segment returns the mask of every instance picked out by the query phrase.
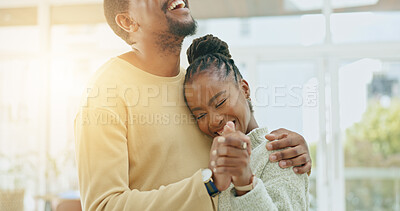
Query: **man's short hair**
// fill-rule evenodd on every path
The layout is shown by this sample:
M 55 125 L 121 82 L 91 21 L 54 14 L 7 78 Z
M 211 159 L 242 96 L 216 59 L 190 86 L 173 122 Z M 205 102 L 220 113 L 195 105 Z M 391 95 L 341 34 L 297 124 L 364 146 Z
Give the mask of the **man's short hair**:
M 129 39 L 129 33 L 125 31 L 120 27 L 117 24 L 115 20 L 116 15 L 124 12 L 128 12 L 129 10 L 129 4 L 130 0 L 104 0 L 103 7 L 104 5 L 104 12 L 106 20 L 108 24 L 114 32 L 117 35 L 124 40 L 127 44 L 131 45 L 132 44 Z

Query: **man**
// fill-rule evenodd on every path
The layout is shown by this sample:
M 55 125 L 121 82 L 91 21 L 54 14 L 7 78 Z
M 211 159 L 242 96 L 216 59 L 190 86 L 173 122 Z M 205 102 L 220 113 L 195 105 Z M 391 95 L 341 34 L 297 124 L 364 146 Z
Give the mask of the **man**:
M 80 110 L 75 121 L 77 163 L 82 203 L 84 210 L 212 210 L 216 205 L 206 188 L 201 169 L 208 167 L 211 140 L 201 134 L 183 100 L 182 87 L 185 72 L 180 67 L 180 57 L 181 45 L 185 37 L 195 33 L 196 25 L 190 13 L 188 1 L 176 0 L 104 0 L 104 8 L 107 22 L 117 35 L 132 47 L 132 51 L 111 59 L 99 69 L 90 82 Z M 276 161 L 286 162 L 286 167 L 303 165 L 295 168 L 300 174 L 310 171 L 311 163 L 306 143 L 300 135 L 281 129 L 266 137 L 271 140 L 280 139 L 269 144 L 268 150 L 292 147 L 271 156 Z

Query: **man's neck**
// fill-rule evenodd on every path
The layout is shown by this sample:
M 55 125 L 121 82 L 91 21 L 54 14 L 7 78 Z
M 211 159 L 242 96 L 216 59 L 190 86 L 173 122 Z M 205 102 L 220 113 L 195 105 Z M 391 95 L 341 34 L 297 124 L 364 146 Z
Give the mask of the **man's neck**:
M 178 75 L 180 70 L 180 58 L 181 44 L 183 40 L 175 40 L 165 39 L 163 44 L 160 40 L 153 40 L 146 40 L 143 42 L 137 43 L 132 46 L 132 51 L 126 53 L 120 56 L 120 58 L 125 60 L 140 69 L 154 75 L 165 77 L 172 77 Z

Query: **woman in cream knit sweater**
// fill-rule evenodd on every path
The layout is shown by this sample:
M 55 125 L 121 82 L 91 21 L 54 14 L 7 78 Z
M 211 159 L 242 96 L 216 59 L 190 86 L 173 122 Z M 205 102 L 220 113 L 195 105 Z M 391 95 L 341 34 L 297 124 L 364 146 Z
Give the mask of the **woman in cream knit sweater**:
M 193 41 L 187 52 L 190 65 L 187 70 L 184 86 L 185 99 L 188 106 L 196 120 L 201 131 L 209 136 L 214 137 L 213 146 L 210 153 L 210 167 L 213 171 L 213 180 L 218 189 L 222 191 L 218 198 L 218 210 L 308 210 L 309 203 L 308 196 L 308 178 L 306 174 L 299 175 L 294 173 L 292 168 L 281 169 L 277 163 L 271 163 L 268 159 L 270 154 L 275 151 L 266 151 L 267 141 L 265 137 L 268 133 L 267 128 L 259 128 L 253 114 L 250 97 L 250 89 L 248 83 L 243 78 L 231 57 L 226 43 L 211 35 L 207 35 Z M 241 138 L 242 142 L 233 141 L 235 136 Z

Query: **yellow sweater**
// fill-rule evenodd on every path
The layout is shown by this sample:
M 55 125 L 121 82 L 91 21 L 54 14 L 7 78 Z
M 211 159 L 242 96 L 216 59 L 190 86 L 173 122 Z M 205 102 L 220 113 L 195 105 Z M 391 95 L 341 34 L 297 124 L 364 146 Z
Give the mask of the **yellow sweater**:
M 211 144 L 211 140 L 201 133 L 184 102 L 182 87 L 185 72 L 183 68 L 177 77 L 161 77 L 150 74 L 139 69 L 119 58 L 113 58 L 100 68 L 90 82 L 75 121 L 76 153 L 81 199 L 84 210 L 213 210 L 213 203 L 202 180 L 200 169 L 208 167 L 209 151 Z

